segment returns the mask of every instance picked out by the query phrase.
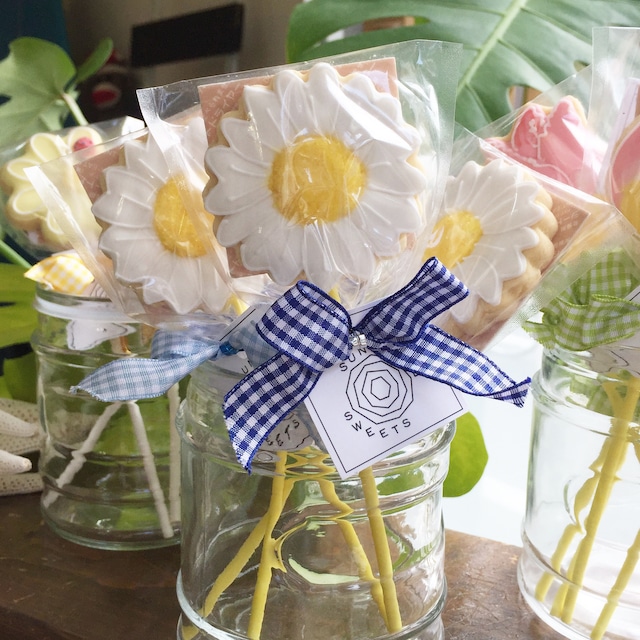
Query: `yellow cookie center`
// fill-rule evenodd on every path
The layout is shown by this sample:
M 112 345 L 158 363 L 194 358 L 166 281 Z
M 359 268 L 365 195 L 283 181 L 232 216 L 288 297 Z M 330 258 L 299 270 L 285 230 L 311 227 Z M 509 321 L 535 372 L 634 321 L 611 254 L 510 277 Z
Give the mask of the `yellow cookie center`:
M 183 203 L 177 183 L 174 179 L 170 179 L 157 193 L 154 209 L 154 229 L 162 245 L 169 251 L 180 257 L 198 257 L 206 254 L 206 246 L 202 241 Z M 202 215 L 206 215 L 203 210 Z
M 434 227 L 433 236 L 438 242 L 430 248 L 424 258 L 435 256 L 447 269 L 452 269 L 470 255 L 483 235 L 482 227 L 479 219 L 469 211 L 462 210 L 451 213 L 442 218 Z
M 620 210 L 636 229 L 640 231 L 640 181 L 634 181 L 625 187 L 620 204 Z
M 334 222 L 347 215 L 354 209 L 366 184 L 366 167 L 341 140 L 330 136 L 310 136 L 299 140 L 277 153 L 273 161 L 268 181 L 268 186 L 272 193 L 275 206 L 285 218 L 302 226 L 314 223 Z

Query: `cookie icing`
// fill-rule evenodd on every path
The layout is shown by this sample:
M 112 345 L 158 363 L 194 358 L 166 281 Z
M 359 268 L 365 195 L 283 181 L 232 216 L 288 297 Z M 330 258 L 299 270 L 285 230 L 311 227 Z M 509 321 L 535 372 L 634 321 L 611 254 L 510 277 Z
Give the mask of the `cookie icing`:
M 359 284 L 373 279 L 382 259 L 399 255 L 406 247 L 406 235 L 418 233 L 424 223 L 422 196 L 427 182 L 415 160 L 422 142 L 415 128 L 405 122 L 397 97 L 378 91 L 366 75 L 355 72 L 343 78 L 330 64 L 318 63 L 304 75 L 288 69 L 275 75 L 270 86 L 245 86 L 239 111 L 222 117 L 219 128 L 223 143 L 208 148 L 204 161 L 211 180 L 204 194 L 205 208 L 216 216 L 215 234 L 224 247 L 238 247 L 243 266 L 251 273 L 268 273 L 277 284 L 287 286 L 303 277 L 328 291 L 344 276 Z
M 608 188 L 611 200 L 636 229 L 640 231 L 640 118 L 635 118 L 616 142 L 613 147 L 608 174 Z
M 552 108 L 533 103 L 526 106 L 518 116 L 509 135 L 502 138 L 496 137 L 486 139 L 489 143 L 513 159 L 542 174 L 593 194 L 601 167 L 604 154 L 603 144 L 588 128 L 583 108 L 577 100 L 571 97 L 564 97 Z
M 44 163 L 67 155 L 73 152 L 102 142 L 102 138 L 98 131 L 88 126 L 73 127 L 64 135 L 43 132 L 35 134 L 26 142 L 22 154 L 6 163 L 0 170 L 0 180 L 3 189 L 8 196 L 4 211 L 7 219 L 15 228 L 25 231 L 33 244 L 37 246 L 45 245 L 54 250 L 70 248 L 68 241 L 52 215 L 32 185 L 25 172 L 26 168 L 40 165 Z M 90 212 L 73 212 L 82 217 L 81 224 L 90 224 Z M 73 171 L 68 171 L 68 179 L 77 183 L 76 188 L 82 189 Z
M 440 217 L 434 228 L 425 257 L 437 256 L 467 287 L 470 295 L 451 309 L 451 316 L 455 322 L 466 327 L 473 335 L 485 328 L 490 319 L 514 301 L 513 297 L 534 286 L 540 276 L 540 270 L 548 264 L 555 252 L 550 239 L 557 231 L 557 222 L 550 210 L 551 198 L 539 184 L 525 174 L 523 169 L 502 159 L 496 159 L 483 166 L 471 161 L 466 163 L 457 176 L 451 176 L 447 183 Z
M 146 305 L 163 304 L 180 315 L 200 311 L 216 313 L 223 309 L 229 299 L 229 292 L 212 259 L 213 235 L 211 229 L 211 217 L 202 209 L 201 193 L 206 180 L 203 164 L 206 141 L 203 118 L 193 117 L 180 133 L 181 148 L 190 170 L 187 177 L 172 175 L 162 152 L 152 136 L 126 141 L 123 146 L 124 164 L 108 166 L 103 172 L 106 190 L 93 204 L 93 213 L 104 227 L 99 240 L 99 247 L 112 259 L 115 278 L 123 285 L 136 287 Z M 186 211 L 178 180 L 188 182 L 196 211 Z

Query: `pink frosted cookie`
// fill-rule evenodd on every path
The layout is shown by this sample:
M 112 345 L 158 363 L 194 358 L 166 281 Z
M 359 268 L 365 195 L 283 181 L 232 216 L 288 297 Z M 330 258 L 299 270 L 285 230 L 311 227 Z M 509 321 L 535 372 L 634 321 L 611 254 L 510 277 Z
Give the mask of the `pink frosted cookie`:
M 446 330 L 466 341 L 478 345 L 477 337 L 493 330 L 493 323 L 508 318 L 540 281 L 542 270 L 550 264 L 555 252 L 552 240 L 558 229 L 558 223 L 551 210 L 552 198 L 522 167 L 497 159 L 483 166 L 471 161 L 466 163 L 458 175 L 448 179 L 441 215 L 434 228 L 424 259 L 435 256 L 467 286 L 470 295 L 451 309 Z
M 526 106 L 518 116 L 510 133 L 504 137 L 487 138 L 487 142 L 515 160 L 546 176 L 591 193 L 595 192 L 596 182 L 601 166 L 604 153 L 603 146 L 596 136 L 587 128 L 586 118 L 582 106 L 575 98 L 569 96 L 562 99 L 552 108 L 533 103 Z
M 624 131 L 613 147 L 608 174 L 610 195 L 612 201 L 636 229 L 640 231 L 640 117 L 636 117 Z

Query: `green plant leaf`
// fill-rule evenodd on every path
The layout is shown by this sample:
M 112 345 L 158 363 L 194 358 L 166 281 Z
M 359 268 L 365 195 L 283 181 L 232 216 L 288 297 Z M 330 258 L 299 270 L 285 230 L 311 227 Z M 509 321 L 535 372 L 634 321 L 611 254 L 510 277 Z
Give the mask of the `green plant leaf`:
M 75 84 L 79 84 L 95 74 L 102 68 L 109 58 L 113 50 L 113 41 L 109 38 L 105 38 L 100 41 L 95 49 L 90 55 L 78 68 L 75 80 Z
M 33 307 L 36 283 L 24 277 L 25 269 L 19 266 L 1 263 L 0 268 L 0 348 L 28 342 L 37 322 L 37 314 Z
M 0 147 L 21 141 L 40 131 L 54 131 L 63 128 L 69 112 L 79 125 L 87 123 L 75 100 L 78 93 L 75 86 L 97 72 L 109 58 L 113 49 L 113 42 L 107 38 L 100 41 L 96 49 L 78 69 L 65 51 L 55 43 L 32 37 L 23 37 L 12 41 L 9 46 L 9 55 L 0 62 L 0 95 L 8 99 L 0 107 Z
M 467 413 L 456 419 L 456 432 L 450 447 L 450 462 L 449 471 L 443 486 L 443 493 L 445 497 L 457 497 L 468 492 L 475 486 L 482 476 L 488 460 L 488 455 L 480 426 L 476 418 L 471 413 Z
M 0 398 L 11 398 L 11 395 L 8 389 L 5 378 L 4 376 L 0 376 Z
M 456 120 L 471 130 L 476 130 L 510 111 L 509 91 L 512 86 L 526 86 L 543 91 L 571 75 L 581 66 L 591 62 L 591 36 L 593 27 L 606 25 L 633 26 L 640 24 L 640 2 L 636 0 L 446 0 L 320 0 L 297 4 L 290 18 L 287 37 L 287 57 L 289 61 L 301 61 L 389 43 L 413 39 L 438 40 L 461 43 L 464 47 L 457 97 Z M 368 20 L 411 15 L 416 18 L 416 25 L 358 33 L 327 42 L 326 38 Z
M 64 91 L 76 75 L 75 66 L 65 51 L 56 44 L 36 38 L 24 37 L 12 41 L 9 46 L 10 54 L 0 62 L 0 94 L 10 99 L 0 106 L 0 147 L 22 140 L 40 131 L 61 129 L 69 109 L 63 100 Z
M 25 355 L 18 357 L 5 359 L 3 362 L 4 380 L 9 397 L 27 402 L 35 403 L 37 400 L 37 375 L 35 354 L 30 352 Z

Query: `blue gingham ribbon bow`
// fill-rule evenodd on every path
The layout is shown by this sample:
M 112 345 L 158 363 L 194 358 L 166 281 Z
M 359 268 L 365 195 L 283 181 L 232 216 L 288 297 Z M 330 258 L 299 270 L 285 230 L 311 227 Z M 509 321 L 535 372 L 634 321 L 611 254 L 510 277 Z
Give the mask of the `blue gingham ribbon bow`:
M 265 341 L 278 351 L 275 355 L 247 375 L 225 395 L 224 413 L 232 444 L 242 465 L 249 470 L 252 459 L 269 432 L 293 409 L 307 397 L 324 371 L 335 364 L 348 358 L 353 345 L 364 345 L 388 364 L 446 384 L 466 393 L 498 399 L 522 406 L 531 379 L 516 383 L 483 354 L 429 323 L 434 318 L 469 294 L 467 288 L 436 259 L 432 258 L 425 263 L 415 278 L 402 289 L 374 306 L 354 328 L 347 310 L 320 289 L 307 282 L 300 281 L 275 302 L 256 325 L 256 330 Z

